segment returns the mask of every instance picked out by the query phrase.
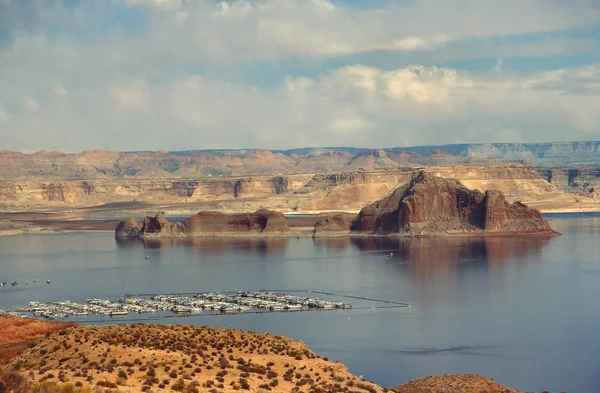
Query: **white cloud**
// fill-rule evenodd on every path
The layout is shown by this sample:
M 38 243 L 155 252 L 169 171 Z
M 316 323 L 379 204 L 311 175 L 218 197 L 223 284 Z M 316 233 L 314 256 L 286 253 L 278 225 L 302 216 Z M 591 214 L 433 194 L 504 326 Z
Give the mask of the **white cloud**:
M 330 128 L 331 132 L 342 137 L 349 133 L 352 133 L 372 129 L 374 125 L 366 121 L 359 116 L 354 113 L 348 113 L 347 115 L 334 119 L 329 128 Z
M 4 0 L 0 24 L 13 35 L 0 49 L 0 137 L 11 149 L 176 149 L 229 146 L 279 148 L 309 145 L 349 145 L 372 146 L 479 141 L 520 141 L 597 138 L 599 131 L 600 66 L 522 73 L 510 71 L 510 57 L 565 55 L 597 49 L 597 42 L 593 37 L 561 38 L 562 30 L 586 26 L 600 20 L 600 6 L 591 1 L 503 0 L 436 0 L 390 1 L 380 8 L 356 7 L 326 0 L 114 0 L 109 3 L 141 14 L 141 20 L 113 20 L 114 12 L 106 3 L 46 1 L 8 3 Z M 475 58 L 504 59 L 483 75 L 450 68 L 419 66 Z M 312 67 L 302 76 L 271 77 L 270 70 L 303 63 Z M 261 88 L 247 81 L 248 66 L 269 81 L 270 88 Z M 391 54 L 370 53 L 379 50 L 395 52 L 378 65 L 376 60 Z M 515 35 L 528 34 L 528 40 L 520 42 Z
M 24 107 L 28 110 L 32 112 L 39 110 L 40 106 L 38 102 L 38 101 L 31 97 L 27 97 L 24 102 Z
M 89 52 L 90 56 L 80 60 L 100 60 L 99 66 L 114 61 L 125 61 L 126 65 L 149 66 L 194 62 L 209 62 L 213 64 L 236 63 L 302 57 L 318 58 L 350 55 L 379 50 L 419 52 L 440 51 L 440 56 L 449 56 L 442 49 L 448 45 L 466 40 L 483 40 L 496 36 L 504 38 L 519 34 L 539 34 L 590 25 L 600 20 L 600 8 L 590 1 L 504 0 L 459 0 L 455 1 L 439 0 L 393 1 L 381 8 L 356 7 L 324 0 L 242 0 L 224 1 L 202 0 L 120 0 L 124 5 L 148 11 L 148 23 L 138 35 L 119 27 L 97 40 L 62 39 L 62 47 L 53 42 L 39 43 L 54 48 L 56 56 L 70 48 L 76 54 Z M 84 29 L 89 18 L 101 28 L 104 21 L 96 21 L 102 14 L 112 15 L 96 3 L 84 2 L 68 7 L 60 1 L 50 2 L 38 1 L 35 12 L 24 6 L 22 12 L 10 11 L 0 23 L 21 34 L 28 25 L 34 31 Z M 554 38 L 542 42 L 514 44 L 484 42 L 485 49 L 494 48 L 501 52 L 516 51 L 571 52 L 590 48 L 590 40 Z M 479 51 L 460 50 L 461 56 L 480 55 Z M 507 53 L 499 53 L 494 57 L 509 57 Z
M 7 122 L 9 120 L 9 116 L 7 112 L 5 111 L 1 102 L 0 103 L 0 124 Z
M 183 4 L 181 0 L 123 0 L 124 4 L 131 6 L 139 6 L 148 7 L 162 11 L 170 11 L 177 10 L 181 8 Z
M 115 101 L 119 107 L 126 108 L 141 108 L 146 106 L 149 96 L 148 84 L 143 80 L 132 80 L 110 87 L 108 91 L 110 95 Z
M 503 60 L 499 58 L 499 60 L 498 58 L 495 65 L 492 69 L 493 72 L 501 73 L 502 72 Z
M 100 84 L 94 89 L 71 89 L 68 100 L 51 100 L 41 102 L 35 116 L 20 112 L 12 114 L 9 126 L 0 127 L 0 135 L 12 135 L 9 148 L 67 148 L 74 151 L 93 148 L 128 149 L 185 149 L 211 147 L 287 148 L 309 145 L 347 145 L 381 147 L 410 144 L 434 144 L 464 142 L 496 142 L 574 139 L 579 140 L 597 137 L 600 130 L 600 95 L 581 94 L 596 88 L 600 77 L 600 66 L 559 70 L 552 72 L 517 73 L 511 72 L 477 74 L 445 68 L 414 66 L 391 71 L 358 65 L 340 68 L 317 78 L 287 78 L 277 90 L 264 90 L 251 86 L 182 73 L 166 81 L 133 80 L 125 79 L 106 88 Z M 48 86 L 48 97 L 54 95 L 54 86 Z M 115 111 L 115 102 L 120 108 L 133 110 Z
M 69 93 L 67 89 L 64 86 L 60 85 L 56 85 L 54 88 L 54 94 L 58 97 L 63 98 L 67 97 Z

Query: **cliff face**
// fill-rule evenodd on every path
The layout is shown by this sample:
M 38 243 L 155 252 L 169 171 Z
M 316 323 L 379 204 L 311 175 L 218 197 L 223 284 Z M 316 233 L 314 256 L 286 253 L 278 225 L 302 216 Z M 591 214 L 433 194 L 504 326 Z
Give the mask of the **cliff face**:
M 50 207 L 65 208 L 101 206 L 105 204 L 130 203 L 163 206 L 176 205 L 186 211 L 176 215 L 187 214 L 200 210 L 252 211 L 262 207 L 280 211 L 359 211 L 362 207 L 386 196 L 399 186 L 409 182 L 417 171 L 424 170 L 439 177 L 459 179 L 467 188 L 480 190 L 497 189 L 503 192 L 509 201 L 521 200 L 531 206 L 545 210 L 595 207 L 600 208 L 600 198 L 581 197 L 564 193 L 542 178 L 534 167 L 519 165 L 482 166 L 478 164 L 421 168 L 403 167 L 311 174 L 234 177 L 200 177 L 184 179 L 98 179 L 84 180 L 0 182 L 0 206 L 6 210 L 24 210 L 31 211 Z M 150 208 L 140 213 L 144 215 L 155 209 Z
M 142 221 L 132 218 L 126 218 L 119 223 L 115 231 L 115 237 L 137 237 L 148 238 L 159 237 L 208 236 L 250 233 L 272 235 L 288 233 L 289 229 L 285 216 L 281 213 L 262 209 L 252 213 L 248 213 L 228 215 L 220 212 L 201 212 L 182 222 L 170 222 L 161 215 L 153 217 L 147 217 Z
M 578 192 L 590 189 L 591 188 L 600 188 L 600 168 L 549 168 L 545 169 L 541 168 L 538 171 L 542 178 L 563 191 L 574 192 Z
M 397 189 L 386 197 L 362 209 L 352 224 L 352 231 L 379 234 L 392 234 L 423 235 L 452 233 L 501 232 L 551 232 L 550 226 L 537 210 L 531 209 L 519 202 L 510 204 L 501 191 L 489 190 L 482 194 L 479 190 L 470 190 L 457 180 L 440 178 L 423 171 L 407 184 Z

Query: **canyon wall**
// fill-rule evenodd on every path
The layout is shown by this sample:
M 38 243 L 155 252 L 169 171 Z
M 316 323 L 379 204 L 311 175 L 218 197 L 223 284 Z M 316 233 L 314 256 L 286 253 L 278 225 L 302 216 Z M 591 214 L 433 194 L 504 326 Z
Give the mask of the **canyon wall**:
M 116 207 L 120 204 L 145 204 L 151 206 L 187 206 L 192 213 L 200 210 L 249 211 L 265 208 L 281 211 L 358 211 L 364 206 L 383 197 L 399 186 L 408 182 L 416 171 L 424 170 L 437 176 L 458 179 L 469 188 L 482 190 L 495 189 L 502 191 L 510 202 L 519 201 L 546 211 L 575 208 L 596 208 L 598 199 L 564 193 L 541 177 L 534 167 L 521 165 L 502 165 L 494 166 L 472 165 L 454 165 L 456 166 L 403 167 L 311 174 L 224 177 L 206 176 L 184 179 L 98 179 L 50 181 L 40 180 L 0 182 L 0 207 L 5 210 L 26 210 L 84 208 L 96 206 Z
M 578 192 L 586 190 L 590 188 L 600 188 L 600 167 L 594 168 L 540 168 L 538 171 L 542 178 L 563 191 L 574 192 Z

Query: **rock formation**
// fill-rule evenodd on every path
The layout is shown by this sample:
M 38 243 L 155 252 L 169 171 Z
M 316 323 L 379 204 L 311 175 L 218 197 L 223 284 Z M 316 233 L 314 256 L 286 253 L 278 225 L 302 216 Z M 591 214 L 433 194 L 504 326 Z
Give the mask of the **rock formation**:
M 167 237 L 178 236 L 182 235 L 185 231 L 185 227 L 184 223 L 180 222 L 170 222 L 163 216 L 158 214 L 154 217 L 146 217 L 143 222 L 143 225 L 140 232 L 140 236 L 148 236 Z
M 214 236 L 232 234 L 238 235 L 246 233 L 272 235 L 288 233 L 289 228 L 283 213 L 262 209 L 252 213 L 246 213 L 229 215 L 221 212 L 200 212 L 182 222 L 170 222 L 161 215 L 153 217 L 147 217 L 142 221 L 132 218 L 126 218 L 119 223 L 115 231 L 115 237 L 170 237 L 193 236 Z
M 351 225 L 349 221 L 342 215 L 333 215 L 335 216 L 325 218 L 316 222 L 314 228 L 313 233 L 313 237 L 338 236 L 346 234 L 350 234 L 350 229 Z
M 117 226 L 115 232 L 115 237 L 134 237 L 138 236 L 143 226 L 143 222 L 135 218 L 128 217 L 120 221 Z
M 422 170 L 407 184 L 398 188 L 386 197 L 362 209 L 357 218 L 353 221 L 351 229 L 355 232 L 378 234 L 431 235 L 488 232 L 553 232 L 548 223 L 537 210 L 532 209 L 519 202 L 509 203 L 501 191 L 489 190 L 482 194 L 479 190 L 470 190 L 457 180 L 437 177 Z

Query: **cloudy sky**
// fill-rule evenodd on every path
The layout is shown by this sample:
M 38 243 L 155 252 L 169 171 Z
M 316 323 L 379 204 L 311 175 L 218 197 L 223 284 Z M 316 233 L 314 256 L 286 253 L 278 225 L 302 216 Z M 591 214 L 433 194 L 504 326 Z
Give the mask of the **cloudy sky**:
M 600 139 L 600 0 L 183 0 L 0 0 L 0 150 L 36 151 L 41 149 L 77 152 L 89 149 L 136 150 L 170 150 L 220 148 L 261 148 L 280 149 L 313 146 L 391 147 L 430 144 L 493 142 L 523 142 Z

